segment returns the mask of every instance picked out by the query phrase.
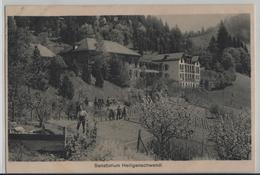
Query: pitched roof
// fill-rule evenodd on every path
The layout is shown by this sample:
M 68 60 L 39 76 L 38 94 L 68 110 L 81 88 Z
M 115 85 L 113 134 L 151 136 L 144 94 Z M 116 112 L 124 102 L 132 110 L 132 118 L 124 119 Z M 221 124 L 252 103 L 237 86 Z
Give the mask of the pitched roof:
M 151 61 L 157 62 L 170 61 L 176 61 L 182 58 L 184 54 L 183 52 L 179 52 L 175 53 L 162 54 L 156 55 L 145 55 L 139 60 L 144 62 Z
M 35 47 L 37 47 L 40 53 L 40 56 L 43 57 L 50 57 L 51 58 L 56 56 L 56 54 L 55 54 L 50 50 L 46 47 L 40 44 L 30 44 L 30 46 L 34 48 Z
M 139 56 L 141 55 L 128 48 L 116 42 L 105 40 L 103 40 L 104 48 L 105 51 L 111 53 L 121 54 L 130 55 Z M 96 51 L 97 49 L 97 43 L 96 39 L 92 38 L 85 38 L 77 43 L 78 47 L 77 47 L 73 50 L 71 47 L 70 51 L 76 52 L 81 51 Z

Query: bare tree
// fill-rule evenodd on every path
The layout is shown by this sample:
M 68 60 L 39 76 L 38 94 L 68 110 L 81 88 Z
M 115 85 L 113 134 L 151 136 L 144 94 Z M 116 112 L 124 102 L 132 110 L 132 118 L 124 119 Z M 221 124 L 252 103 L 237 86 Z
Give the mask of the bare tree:
M 50 114 L 50 105 L 48 103 L 47 99 L 44 97 L 39 93 L 35 93 L 34 96 L 34 107 L 38 121 L 39 121 L 39 127 L 44 127 L 44 123 L 48 118 L 48 117 Z

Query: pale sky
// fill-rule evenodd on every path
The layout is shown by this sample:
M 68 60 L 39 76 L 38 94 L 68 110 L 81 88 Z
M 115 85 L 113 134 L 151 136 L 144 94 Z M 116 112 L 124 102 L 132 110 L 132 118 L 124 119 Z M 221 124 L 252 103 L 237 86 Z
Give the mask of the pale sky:
M 196 31 L 201 30 L 202 27 L 206 28 L 205 29 L 209 27 L 213 27 L 217 25 L 220 21 L 231 16 L 233 16 L 229 14 L 199 14 L 195 15 L 162 15 L 156 16 L 163 20 L 163 22 L 167 22 L 170 28 L 174 27 L 177 24 L 179 28 L 180 28 L 182 32 L 194 30 L 192 31 Z

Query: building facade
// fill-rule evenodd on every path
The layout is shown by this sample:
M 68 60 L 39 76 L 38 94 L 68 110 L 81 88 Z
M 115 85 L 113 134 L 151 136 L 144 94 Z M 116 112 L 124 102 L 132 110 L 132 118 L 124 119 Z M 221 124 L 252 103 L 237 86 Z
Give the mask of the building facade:
M 150 76 L 157 76 L 171 79 L 177 81 L 181 87 L 186 87 L 195 88 L 199 87 L 200 83 L 200 64 L 198 58 L 198 56 L 193 56 L 185 54 L 181 52 L 182 53 L 173 53 L 167 54 L 151 55 L 143 56 L 140 60 L 140 64 L 143 68 L 143 73 Z
M 89 66 L 90 68 L 96 58 L 100 53 L 100 52 L 97 45 L 98 45 L 97 41 L 93 38 L 85 38 L 77 43 L 73 46 L 72 47 L 67 49 L 61 53 L 66 63 L 71 69 L 76 71 L 74 71 L 78 76 L 82 76 L 82 71 L 84 66 Z M 103 54 L 104 58 L 106 56 L 112 59 L 116 59 L 121 60 L 126 67 L 129 72 L 130 81 L 131 80 L 135 81 L 134 80 L 138 78 L 140 74 L 140 71 L 138 63 L 140 56 L 141 55 L 128 48 L 116 42 L 105 40 L 102 41 L 103 49 Z

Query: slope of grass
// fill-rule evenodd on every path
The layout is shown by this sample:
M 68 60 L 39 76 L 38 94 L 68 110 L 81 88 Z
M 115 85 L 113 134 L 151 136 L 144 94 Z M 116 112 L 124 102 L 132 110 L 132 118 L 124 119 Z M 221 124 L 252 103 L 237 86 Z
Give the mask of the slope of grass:
M 194 47 L 197 48 L 207 48 L 209 43 L 212 36 L 215 36 L 216 38 L 217 32 L 217 28 L 212 28 L 214 29 L 210 31 L 201 35 L 193 37 L 190 38 L 192 42 Z
M 208 93 L 209 98 L 210 98 L 218 103 L 228 106 L 230 106 L 238 108 L 250 108 L 251 102 L 251 84 L 250 77 L 237 73 L 236 75 L 236 79 L 233 85 L 226 87 L 225 89 L 212 91 Z
M 99 98 L 103 98 L 105 100 L 108 98 L 106 97 L 110 97 L 122 100 L 126 100 L 127 96 L 127 88 L 122 88 L 110 82 L 106 81 L 104 81 L 104 85 L 103 88 L 101 88 L 97 87 L 92 84 L 88 84 L 85 82 L 79 77 L 70 74 L 69 78 L 73 84 L 74 90 L 74 95 L 73 100 L 77 100 L 81 101 L 85 99 L 87 96 L 90 101 L 94 101 L 95 97 Z

